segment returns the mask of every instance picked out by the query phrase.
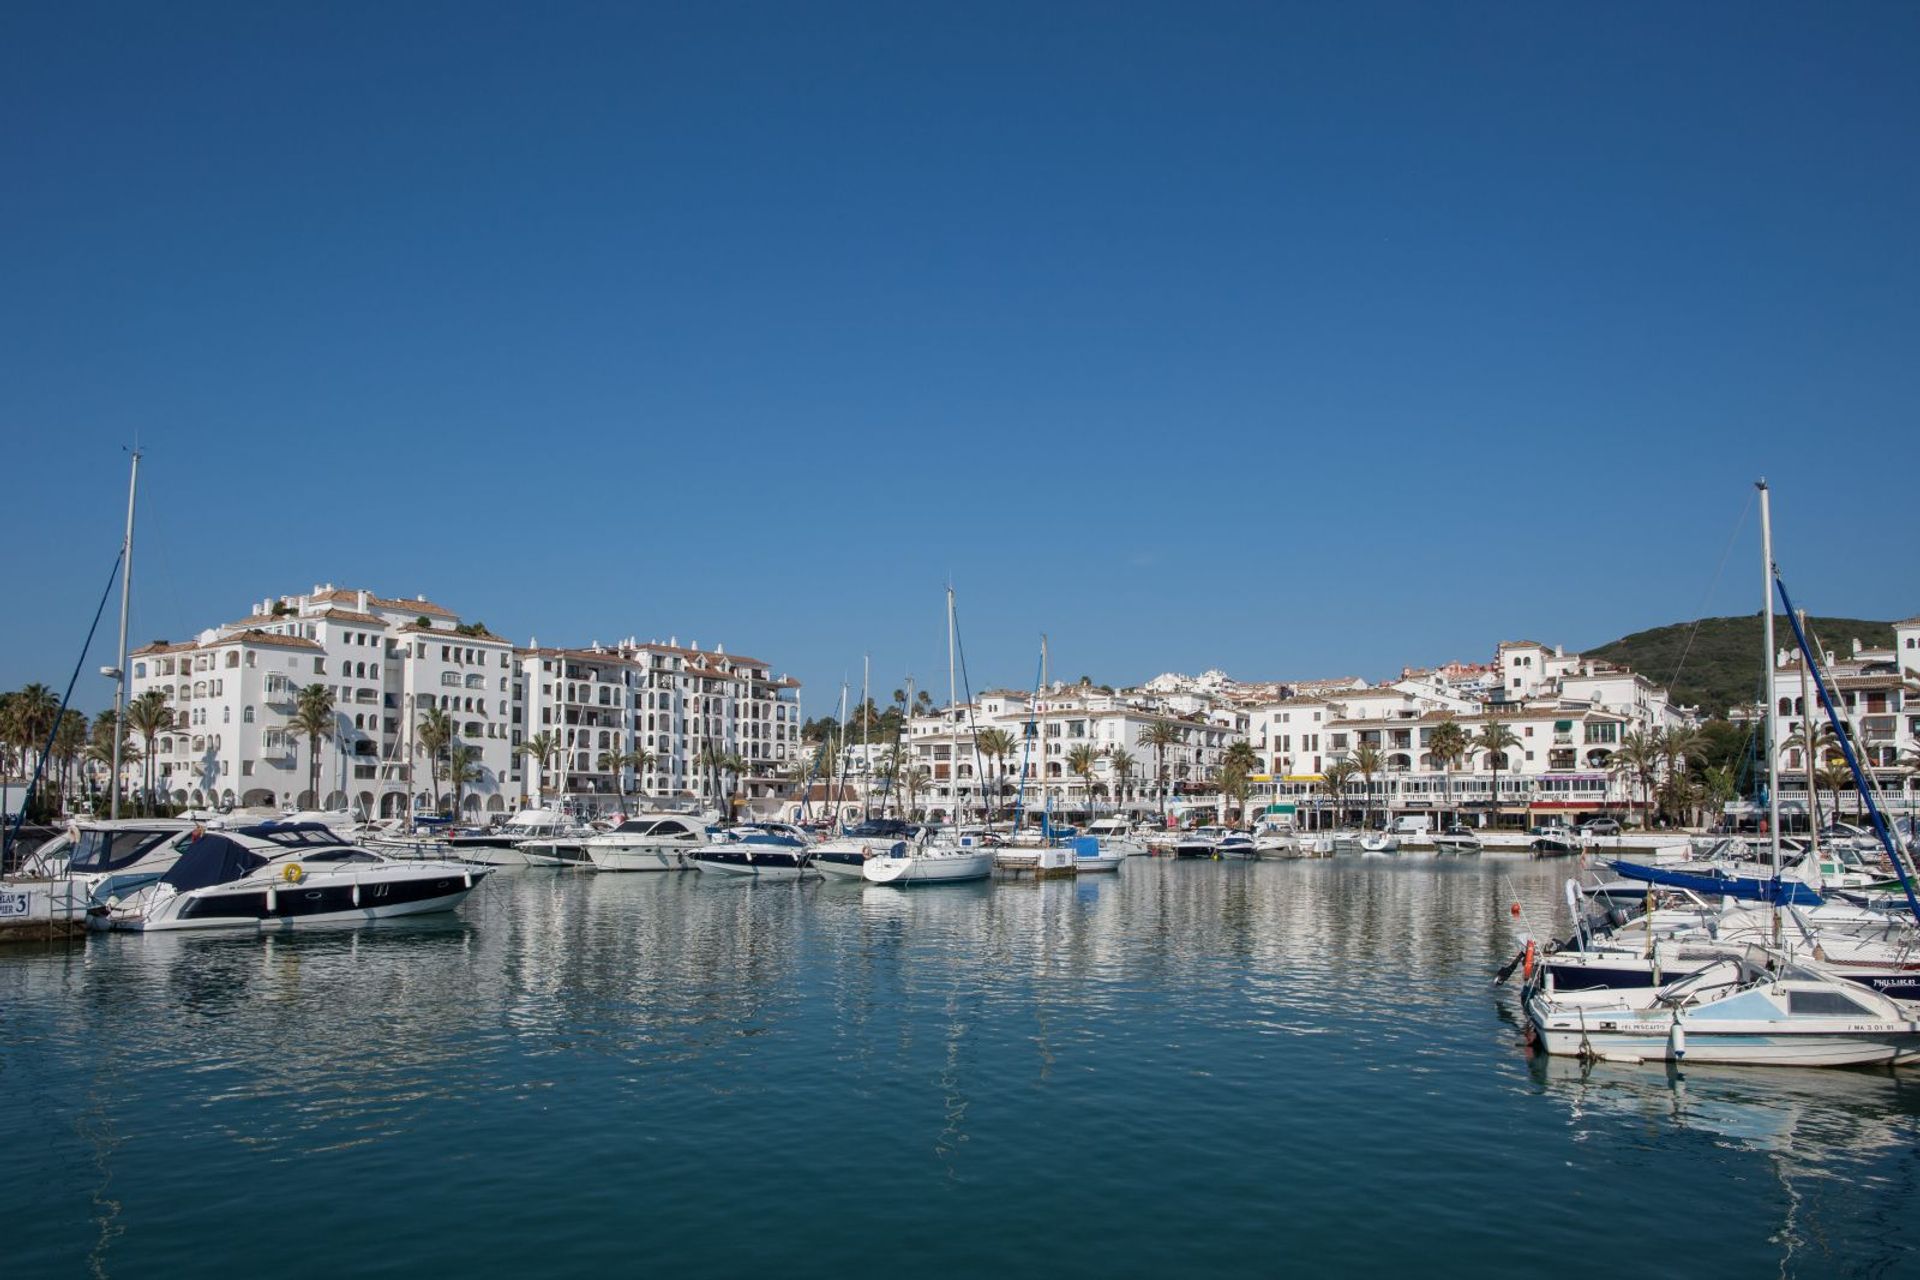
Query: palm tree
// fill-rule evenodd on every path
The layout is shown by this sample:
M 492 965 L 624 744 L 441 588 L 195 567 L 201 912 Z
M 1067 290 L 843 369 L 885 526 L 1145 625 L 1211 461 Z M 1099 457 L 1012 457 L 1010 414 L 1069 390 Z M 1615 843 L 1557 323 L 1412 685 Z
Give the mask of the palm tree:
M 1116 803 L 1124 803 L 1130 791 L 1130 779 L 1136 763 L 1132 754 L 1120 746 L 1108 748 L 1107 754 L 1109 769 L 1114 778 Z
M 932 779 L 930 772 L 924 767 L 914 767 L 907 770 L 901 779 L 901 785 L 908 799 L 909 815 L 918 811 L 918 798 L 930 787 Z
M 481 766 L 482 750 L 476 746 L 461 744 L 452 747 L 449 753 L 449 781 L 453 789 L 454 815 L 462 813 L 466 786 L 479 780 L 483 772 Z
M 1625 734 L 1608 762 L 1609 771 L 1624 777 L 1636 788 L 1641 798 L 1643 828 L 1652 826 L 1652 801 L 1658 785 L 1661 762 L 1661 748 L 1655 740 L 1642 732 L 1636 731 Z
M 996 772 L 994 793 L 996 807 L 1004 792 L 1006 764 L 1016 749 L 1016 741 L 1009 731 L 995 727 L 980 731 L 976 736 L 976 749 L 986 758 L 994 762 L 996 766 Z
M 1840 815 L 1840 796 L 1843 791 L 1852 789 L 1854 776 L 1844 760 L 1829 758 L 1814 771 L 1814 781 L 1816 786 L 1826 789 L 1832 798 L 1832 816 L 1836 821 Z
M 1345 788 L 1357 770 L 1352 761 L 1340 760 L 1329 764 L 1322 770 L 1320 788 L 1329 798 L 1334 812 L 1334 821 L 1337 826 L 1344 821 Z
M 53 733 L 60 714 L 60 702 L 50 688 L 37 681 L 6 697 L 7 736 L 14 742 L 21 773 L 29 772 L 27 761 L 29 750 L 39 757 L 46 753 L 48 737 Z
M 543 800 L 547 789 L 548 776 L 560 751 L 559 740 L 552 731 L 543 731 L 522 742 L 518 748 L 520 754 L 532 760 L 540 772 L 538 795 Z M 425 729 L 424 723 L 422 727 L 423 746 Z
M 1140 735 L 1141 745 L 1152 748 L 1155 754 L 1155 777 L 1159 808 L 1163 820 L 1166 812 L 1166 779 L 1165 754 L 1168 748 L 1178 746 L 1184 739 L 1184 732 L 1171 722 L 1155 720 Z
M 84 753 L 88 764 L 110 774 L 114 768 L 115 712 L 111 709 L 100 712 L 91 728 L 89 742 Z M 118 735 L 121 740 L 120 761 L 122 769 L 140 763 L 139 748 L 129 740 L 129 734 L 122 719 Z M 109 780 L 115 794 L 124 791 L 123 778 L 115 776 Z
M 318 751 L 321 740 L 332 736 L 335 730 L 334 692 L 329 686 L 314 683 L 302 687 L 296 696 L 296 710 L 288 729 L 296 735 L 306 737 L 309 745 L 309 789 L 313 794 L 313 807 L 320 808 L 324 802 L 318 791 L 320 767 Z M 134 729 L 140 730 L 140 724 L 135 720 Z
M 1240 820 L 1244 821 L 1247 802 L 1250 794 L 1250 776 L 1238 761 L 1230 760 L 1224 764 L 1216 782 L 1223 799 L 1230 799 L 1237 803 Z
M 415 729 L 415 750 L 425 756 L 429 768 L 431 804 L 437 809 L 441 803 L 439 788 L 439 768 L 453 744 L 456 729 L 452 718 L 445 710 L 430 706 L 421 715 Z
M 1468 733 L 1458 721 L 1450 717 L 1443 720 L 1430 731 L 1427 745 L 1429 753 L 1443 768 L 1446 806 L 1451 811 L 1451 775 L 1454 769 L 1467 756 L 1470 741 Z
M 1492 807 L 1493 823 L 1498 824 L 1499 805 L 1498 774 L 1505 761 L 1505 751 L 1519 745 L 1519 740 L 1503 722 L 1489 719 L 1482 727 L 1481 732 L 1470 741 L 1470 751 L 1486 755 L 1492 771 Z
M 144 804 L 150 814 L 154 807 L 154 772 L 157 764 L 154 758 L 154 743 L 159 734 L 174 728 L 174 718 L 166 690 L 155 688 L 146 691 L 131 700 L 126 710 L 128 728 L 140 736 L 142 743 Z
M 59 795 L 64 798 L 69 794 L 76 766 L 87 742 L 88 726 L 85 715 L 70 708 L 63 712 L 54 736 L 54 755 L 59 767 Z
M 1353 753 L 1350 761 L 1363 778 L 1365 788 L 1363 825 L 1371 828 L 1371 811 L 1373 796 L 1373 779 L 1382 767 L 1382 758 L 1378 747 L 1370 741 L 1361 741 Z
M 1093 795 L 1094 775 L 1101 757 L 1099 750 L 1086 742 L 1074 747 L 1069 753 L 1067 763 L 1069 771 L 1082 777 L 1086 793 L 1088 814 L 1091 818 L 1094 808 Z

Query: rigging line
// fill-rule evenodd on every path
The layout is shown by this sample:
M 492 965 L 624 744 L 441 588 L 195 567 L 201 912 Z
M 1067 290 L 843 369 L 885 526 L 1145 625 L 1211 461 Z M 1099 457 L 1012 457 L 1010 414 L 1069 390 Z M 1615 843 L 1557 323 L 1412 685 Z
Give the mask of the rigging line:
M 1732 550 L 1752 510 L 1755 500 L 1754 491 L 1750 490 L 1745 506 L 1730 535 L 1715 573 L 1696 613 L 1696 617 L 1689 629 L 1681 654 L 1667 683 L 1670 690 L 1677 681 L 1687 659 L 1713 594 L 1724 571 Z
M 60 705 L 36 764 L 11 830 L 6 835 L 2 855 L 9 852 L 18 840 L 20 831 L 71 701 L 77 682 L 124 561 L 125 545 L 116 554 L 98 607 Z M 114 732 L 124 732 L 124 723 L 115 723 Z M 118 788 L 119 778 L 109 779 L 109 785 Z M 0 855 L 0 867 L 5 865 L 6 858 Z M 120 678 L 124 681 L 126 675 L 122 672 Z
M 967 722 L 972 738 L 976 781 L 984 776 L 978 741 L 979 734 L 974 715 L 974 701 L 967 672 L 963 640 L 956 606 L 954 610 L 954 624 L 955 644 L 963 690 L 967 700 Z M 951 782 L 957 810 L 957 758 L 952 765 L 955 775 Z

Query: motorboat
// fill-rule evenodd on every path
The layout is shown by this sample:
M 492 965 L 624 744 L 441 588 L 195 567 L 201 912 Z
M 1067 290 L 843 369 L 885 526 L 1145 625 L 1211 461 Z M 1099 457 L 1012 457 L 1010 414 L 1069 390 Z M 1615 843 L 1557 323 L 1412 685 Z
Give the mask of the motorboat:
M 1382 856 L 1397 853 L 1400 847 L 1399 840 L 1394 833 L 1387 831 L 1374 831 L 1361 836 L 1360 849 L 1363 854 L 1373 856 Z
M 1299 834 L 1290 819 L 1270 819 L 1259 822 L 1253 833 L 1255 856 L 1262 859 L 1296 858 L 1302 856 Z
M 582 839 L 589 829 L 573 816 L 556 809 L 538 807 L 519 810 L 497 827 L 482 831 L 456 831 L 445 838 L 446 855 L 464 860 L 495 866 L 559 865 L 558 853 L 540 849 L 530 854 L 519 849 L 525 843 L 559 838 Z
M 1214 845 L 1214 857 L 1224 860 L 1254 860 L 1257 856 L 1254 839 L 1250 834 L 1243 832 L 1229 832 L 1221 837 Z
M 719 839 L 686 854 L 688 864 L 704 872 L 770 879 L 790 880 L 817 874 L 811 867 L 811 845 L 802 836 L 771 828 L 771 824 L 747 824 L 729 828 L 719 833 Z
M 1222 826 L 1203 826 L 1179 836 L 1172 849 L 1177 858 L 1212 858 L 1216 856 L 1216 847 L 1222 838 L 1229 833 L 1229 829 Z
M 813 869 L 829 878 L 864 880 L 864 863 L 877 856 L 903 856 L 908 846 L 927 839 L 926 828 L 898 819 L 874 818 L 862 821 L 846 831 L 842 836 L 814 845 L 810 851 Z
M 1365 838 L 1365 833 L 1356 828 L 1344 828 L 1334 832 L 1331 837 L 1332 851 L 1339 853 L 1354 853 L 1362 851 L 1362 843 Z
M 1130 853 L 1127 848 L 1130 842 L 1118 839 L 1103 839 L 1093 833 L 1077 837 L 1068 842 L 1073 856 L 1073 867 L 1076 873 L 1094 873 L 1118 871 Z
M 683 869 L 687 864 L 685 857 L 709 844 L 710 827 L 702 820 L 685 814 L 659 813 L 627 818 L 611 831 L 588 837 L 585 841 L 586 854 L 597 871 L 666 871 Z
M 1484 847 L 1479 837 L 1470 830 L 1462 827 L 1451 827 L 1431 837 L 1437 853 L 1449 855 L 1469 855 L 1481 853 Z
M 902 842 L 896 848 L 865 860 L 862 866 L 862 876 L 868 883 L 901 885 L 962 882 L 988 878 L 993 872 L 995 849 L 929 843 L 914 844 Z
M 157 881 L 95 909 L 92 919 L 108 928 L 138 931 L 220 928 L 285 928 L 302 925 L 345 923 L 452 910 L 491 870 L 462 863 L 400 860 L 342 841 L 336 832 L 320 823 L 266 823 L 213 833 L 198 827 L 173 839 L 178 858 Z
M 1146 856 L 1150 853 L 1147 843 L 1135 836 L 1132 824 L 1126 819 L 1118 817 L 1098 818 L 1088 824 L 1085 834 L 1098 840 L 1103 853 L 1116 853 L 1119 857 Z
M 163 818 L 130 818 L 114 820 L 80 820 L 26 857 L 16 880 L 61 880 L 71 883 L 71 901 L 79 910 L 89 903 L 102 903 L 115 896 L 125 896 L 159 879 L 179 857 L 173 840 L 196 826 L 188 820 Z
M 1788 961 L 1766 951 L 1750 949 L 1724 957 L 1684 977 L 1658 987 L 1563 992 L 1546 982 L 1530 991 L 1523 1003 L 1536 1040 L 1549 1054 L 1631 1062 L 1659 1061 L 1743 1065 L 1813 1066 L 1904 1065 L 1920 1061 L 1920 1015 L 1880 993 L 1846 982 L 1814 964 Z

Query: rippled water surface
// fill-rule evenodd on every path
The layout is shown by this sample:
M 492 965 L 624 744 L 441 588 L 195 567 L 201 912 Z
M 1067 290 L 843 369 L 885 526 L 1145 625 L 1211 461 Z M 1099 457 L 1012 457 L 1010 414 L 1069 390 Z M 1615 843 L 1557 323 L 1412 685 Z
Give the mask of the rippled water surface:
M 833 883 L 759 885 L 704 876 L 501 872 L 454 915 L 367 929 L 269 936 L 112 935 L 69 950 L 0 953 L 0 1275 L 694 1273 L 1112 1276 L 1269 1273 L 1646 1276 L 1920 1274 L 1920 1074 L 1598 1067 L 1528 1058 L 1510 997 L 1489 975 L 1514 949 L 1507 904 L 1517 898 L 1544 925 L 1567 867 L 1408 858 L 1249 865 L 1132 859 L 1120 875 L 1066 882 L 888 889 Z

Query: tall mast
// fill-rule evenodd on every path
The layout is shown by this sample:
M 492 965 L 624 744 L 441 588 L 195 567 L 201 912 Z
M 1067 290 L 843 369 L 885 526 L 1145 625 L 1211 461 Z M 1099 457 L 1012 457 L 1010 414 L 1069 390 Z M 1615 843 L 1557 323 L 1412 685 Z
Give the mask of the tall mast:
M 141 454 L 137 447 L 132 454 L 121 568 L 121 595 L 118 632 L 118 664 L 115 670 L 114 727 L 109 818 L 118 819 L 119 809 L 123 746 L 125 735 L 125 716 L 128 657 L 128 629 L 138 471 Z
M 1781 850 L 1779 828 L 1777 715 L 1777 676 L 1775 646 L 1775 620 L 1773 582 L 1774 575 L 1770 515 L 1770 492 L 1763 478 L 1756 484 L 1759 491 L 1763 552 L 1764 631 L 1766 682 L 1765 744 L 1767 753 L 1768 824 L 1773 876 L 1775 884 L 1773 913 L 1774 941 L 1779 943 L 1781 926 L 1778 901 L 1781 872 Z
M 870 718 L 868 712 L 870 701 L 870 654 L 863 655 L 863 673 L 861 710 L 863 725 L 862 781 L 862 814 L 863 820 L 871 817 L 870 802 L 872 760 L 870 748 Z
M 1809 688 L 1809 665 L 1803 652 L 1799 657 L 1800 708 L 1805 752 L 1804 765 L 1806 786 L 1810 852 L 1814 867 L 1818 868 L 1820 853 L 1818 824 L 1815 820 L 1816 799 L 1814 753 L 1813 710 L 1818 704 Z M 1805 610 L 1799 610 L 1798 615 L 1801 632 L 1806 633 L 1808 622 Z
M 951 820 L 957 824 L 959 820 L 958 764 L 959 760 L 959 725 L 957 711 L 957 690 L 955 673 L 956 637 L 954 590 L 950 584 L 947 589 L 947 613 L 949 660 L 949 698 L 948 711 L 951 726 L 950 741 L 949 790 L 951 802 Z

